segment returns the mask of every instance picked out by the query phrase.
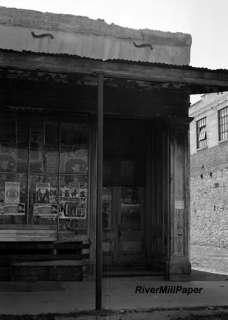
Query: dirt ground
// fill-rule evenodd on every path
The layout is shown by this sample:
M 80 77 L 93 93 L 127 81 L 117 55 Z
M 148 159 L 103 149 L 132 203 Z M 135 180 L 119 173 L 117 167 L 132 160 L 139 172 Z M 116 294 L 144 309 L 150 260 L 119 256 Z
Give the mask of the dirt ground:
M 191 245 L 190 250 L 190 254 L 192 266 L 193 270 L 194 269 L 210 272 L 222 274 L 227 274 L 228 276 L 228 248 L 219 248 L 217 247 L 207 246 Z

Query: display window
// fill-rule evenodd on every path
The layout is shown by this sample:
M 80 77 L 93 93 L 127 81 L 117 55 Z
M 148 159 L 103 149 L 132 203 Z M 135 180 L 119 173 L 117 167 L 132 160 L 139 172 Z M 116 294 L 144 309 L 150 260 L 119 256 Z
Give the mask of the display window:
M 12 119 L 3 116 L 0 122 L 0 223 L 21 223 L 44 224 L 59 224 L 59 229 L 87 229 L 88 176 L 88 137 L 89 133 L 87 121 L 62 122 L 43 118 L 31 119 L 16 118 Z

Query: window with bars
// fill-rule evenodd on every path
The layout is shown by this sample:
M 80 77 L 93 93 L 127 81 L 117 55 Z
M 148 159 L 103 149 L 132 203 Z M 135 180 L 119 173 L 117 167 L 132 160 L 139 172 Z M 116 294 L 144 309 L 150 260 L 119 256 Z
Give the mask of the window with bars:
M 222 141 L 228 139 L 228 106 L 218 111 L 218 123 L 219 137 L 219 141 Z
M 206 122 L 206 117 L 202 118 L 196 122 L 196 126 L 197 140 L 197 149 L 199 149 L 203 148 L 207 146 L 207 139 Z

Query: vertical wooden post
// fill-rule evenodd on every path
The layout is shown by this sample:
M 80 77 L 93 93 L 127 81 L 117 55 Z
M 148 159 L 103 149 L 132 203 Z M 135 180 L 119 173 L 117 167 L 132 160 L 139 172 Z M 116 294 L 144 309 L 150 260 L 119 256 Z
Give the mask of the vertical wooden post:
M 31 125 L 29 125 L 28 132 L 28 145 L 27 162 L 27 174 L 26 181 L 27 185 L 26 186 L 26 195 L 27 193 L 26 202 L 26 224 L 29 224 L 30 220 L 29 212 L 30 206 L 29 207 L 30 197 L 29 179 L 30 177 L 30 163 L 31 149 L 30 145 L 31 139 Z
M 104 79 L 103 78 L 103 74 L 98 74 L 98 94 L 97 125 L 97 185 L 96 218 L 96 310 L 102 310 L 102 264 L 103 266 L 102 259 L 102 198 L 103 176 L 103 83 Z
M 169 168 L 170 183 L 169 184 L 169 217 L 168 221 L 169 241 L 169 250 L 167 258 L 167 275 L 169 279 L 176 280 L 188 280 L 190 275 L 191 267 L 189 259 L 189 227 L 188 223 L 189 217 L 189 188 L 188 184 L 189 180 L 189 164 L 188 147 L 189 149 L 188 141 L 189 119 L 187 118 L 173 119 L 170 125 L 170 145 Z

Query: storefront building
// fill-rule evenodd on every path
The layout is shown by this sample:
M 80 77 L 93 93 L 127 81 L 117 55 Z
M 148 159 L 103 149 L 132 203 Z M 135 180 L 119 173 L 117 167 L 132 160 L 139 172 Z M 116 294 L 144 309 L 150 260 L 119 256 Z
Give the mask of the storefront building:
M 60 266 L 64 272 L 51 278 L 56 279 L 81 279 L 93 274 L 100 238 L 104 271 L 109 273 L 132 274 L 137 273 L 162 274 L 171 277 L 187 276 L 191 270 L 189 259 L 189 138 L 188 134 L 190 120 L 188 116 L 189 94 L 228 90 L 228 72 L 189 67 L 191 36 L 183 34 L 175 34 L 144 30 L 138 31 L 80 17 L 58 15 L 22 10 L 0 8 L 0 36 L 1 40 L 0 59 L 0 107 L 1 111 L 0 126 L 0 251 L 4 258 L 1 267 L 2 280 L 7 279 L 35 278 L 44 279 L 47 275 L 47 268 Z

